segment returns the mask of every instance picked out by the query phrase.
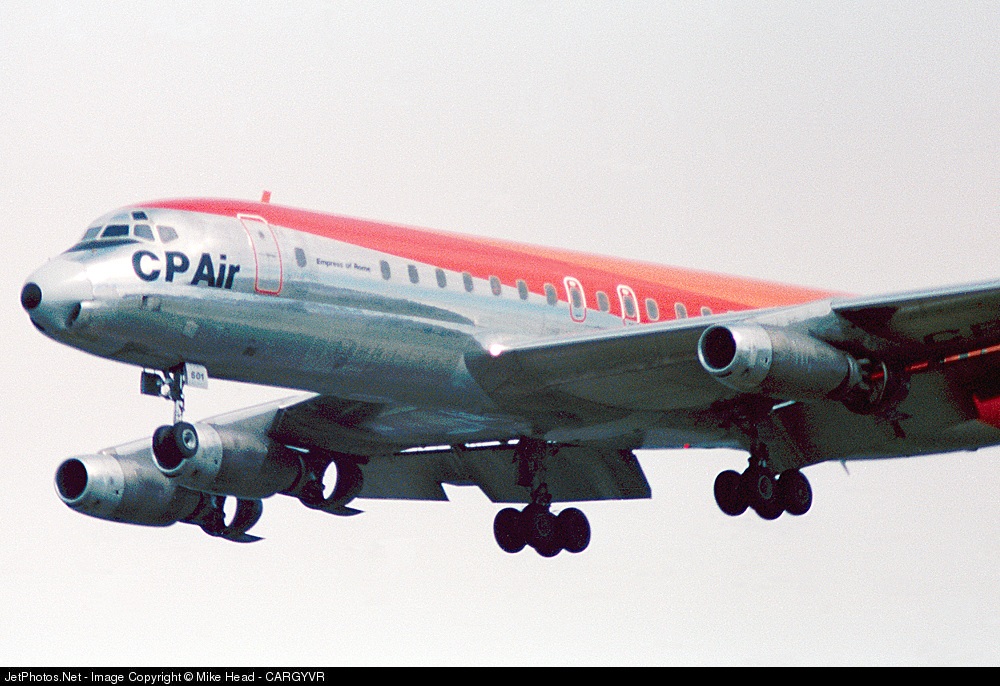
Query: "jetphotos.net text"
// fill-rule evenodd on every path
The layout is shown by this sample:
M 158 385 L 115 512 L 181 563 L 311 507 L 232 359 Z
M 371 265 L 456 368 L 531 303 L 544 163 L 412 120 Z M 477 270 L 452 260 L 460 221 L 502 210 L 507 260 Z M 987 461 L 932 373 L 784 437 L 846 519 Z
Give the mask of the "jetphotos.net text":
M 0 679 L 0 683 L 53 683 L 108 684 L 114 686 L 125 683 L 147 686 L 171 686 L 175 684 L 251 682 L 280 683 L 322 683 L 326 681 L 327 670 L 224 669 L 167 671 L 149 670 L 118 670 L 112 669 L 90 670 L 75 670 L 37 669 L 33 670 L 10 670 Z

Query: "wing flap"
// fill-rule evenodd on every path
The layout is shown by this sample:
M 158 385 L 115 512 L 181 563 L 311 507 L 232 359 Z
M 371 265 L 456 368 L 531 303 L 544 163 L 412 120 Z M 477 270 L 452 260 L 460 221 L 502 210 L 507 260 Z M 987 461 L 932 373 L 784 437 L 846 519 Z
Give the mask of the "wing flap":
M 447 500 L 442 484 L 478 486 L 493 503 L 529 503 L 532 489 L 518 485 L 518 470 L 514 445 L 505 444 L 496 447 L 436 452 L 416 452 L 373 457 L 361 467 L 365 482 L 358 498 L 388 499 Z M 545 459 L 545 479 L 554 502 L 650 498 L 651 490 L 639 463 L 632 451 L 579 446 L 564 446 Z

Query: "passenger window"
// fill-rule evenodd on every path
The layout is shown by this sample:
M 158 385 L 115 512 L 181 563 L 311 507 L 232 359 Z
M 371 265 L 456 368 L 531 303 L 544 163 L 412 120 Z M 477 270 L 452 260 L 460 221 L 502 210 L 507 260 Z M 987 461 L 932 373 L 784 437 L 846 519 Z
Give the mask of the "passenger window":
M 712 312 L 710 308 L 706 306 L 702 306 L 700 311 L 702 316 L 709 316 L 713 313 Z
M 495 276 L 490 276 L 489 279 L 491 290 L 494 296 L 500 296 L 502 291 L 501 283 L 499 278 Z
M 529 292 L 528 287 L 526 283 L 522 278 L 517 281 L 517 287 L 520 299 L 527 300 L 529 296 Z
M 682 319 L 687 318 L 687 312 L 686 308 L 684 304 L 676 301 L 675 306 L 675 315 L 677 319 Z
M 391 270 L 390 266 L 388 262 L 383 259 L 380 263 L 380 267 L 382 278 L 385 280 L 391 280 Z
M 462 276 L 463 282 L 464 287 L 467 292 L 473 292 L 474 288 L 474 282 L 472 277 L 469 272 L 463 272 Z
M 599 310 L 602 312 L 609 312 L 610 308 L 610 302 L 608 297 L 606 293 L 602 291 L 598 291 L 596 294 L 597 301 Z
M 127 225 L 111 225 L 107 226 L 102 234 L 102 238 L 107 238 L 127 236 L 129 235 L 129 226 Z
M 548 305 L 552 306 L 556 305 L 558 301 L 558 297 L 557 292 L 554 286 L 550 283 L 544 283 L 544 289 Z
M 164 243 L 172 242 L 178 238 L 178 234 L 174 228 L 167 226 L 156 226 L 157 230 L 160 236 L 160 240 Z
M 659 319 L 659 314 L 658 305 L 655 300 L 651 298 L 647 298 L 645 301 L 647 316 L 651 321 L 655 321 Z
M 410 282 L 414 284 L 419 284 L 419 274 L 416 266 L 411 264 L 408 267 L 408 274 Z
M 440 288 L 445 288 L 447 285 L 447 279 L 444 270 L 437 268 L 436 271 L 436 277 L 437 283 Z
M 301 268 L 303 268 L 306 266 L 307 262 L 306 256 L 302 248 L 296 247 L 294 250 L 295 257 L 297 265 Z
M 94 239 L 98 234 L 101 230 L 101 225 L 96 227 L 92 227 L 87 230 L 81 239 L 83 241 Z
M 586 300 L 581 283 L 576 279 L 572 277 L 565 277 L 564 282 L 570 306 L 570 313 L 572 321 L 583 322 L 586 317 Z

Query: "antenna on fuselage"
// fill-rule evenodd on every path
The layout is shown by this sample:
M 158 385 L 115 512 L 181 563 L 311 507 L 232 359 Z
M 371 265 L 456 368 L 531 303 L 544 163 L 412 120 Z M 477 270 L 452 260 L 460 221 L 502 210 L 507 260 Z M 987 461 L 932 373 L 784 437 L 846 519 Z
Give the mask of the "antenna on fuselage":
M 271 192 L 268 190 L 263 190 L 260 202 L 263 203 L 269 203 L 270 201 L 271 196 Z

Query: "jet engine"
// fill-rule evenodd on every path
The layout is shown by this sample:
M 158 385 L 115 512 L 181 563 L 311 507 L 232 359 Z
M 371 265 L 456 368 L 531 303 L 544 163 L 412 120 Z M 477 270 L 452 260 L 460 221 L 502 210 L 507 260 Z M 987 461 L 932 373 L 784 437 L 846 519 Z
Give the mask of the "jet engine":
M 302 467 L 299 458 L 283 447 L 270 440 L 264 432 L 242 430 L 233 426 L 198 423 L 179 422 L 171 426 L 163 426 L 157 429 L 152 439 L 154 462 L 160 473 L 174 483 L 203 492 L 249 499 L 262 499 L 291 488 L 301 479 Z
M 788 400 L 807 401 L 828 398 L 844 400 L 857 392 L 866 390 L 866 383 L 860 365 L 854 357 L 806 334 L 789 329 L 750 324 L 733 326 L 717 325 L 708 327 L 701 336 L 698 345 L 698 356 L 703 368 L 726 386 L 742 392 L 757 393 Z
M 148 445 L 143 444 L 140 451 L 117 454 L 99 454 L 80 456 L 67 459 L 57 468 L 55 484 L 58 495 L 73 510 L 102 519 L 151 526 L 166 526 L 189 517 L 200 507 L 202 495 L 182 487 L 161 474 L 148 458 Z
M 164 475 L 151 461 L 148 441 L 139 441 L 117 449 L 113 452 L 67 458 L 58 468 L 54 479 L 59 498 L 73 510 L 101 519 L 150 526 L 168 526 L 178 522 L 199 525 L 206 533 L 238 542 L 251 542 L 259 539 L 246 533 L 261 517 L 262 503 L 255 499 L 238 499 L 234 515 L 228 524 L 225 520 L 224 505 L 225 497 L 197 492 Z

